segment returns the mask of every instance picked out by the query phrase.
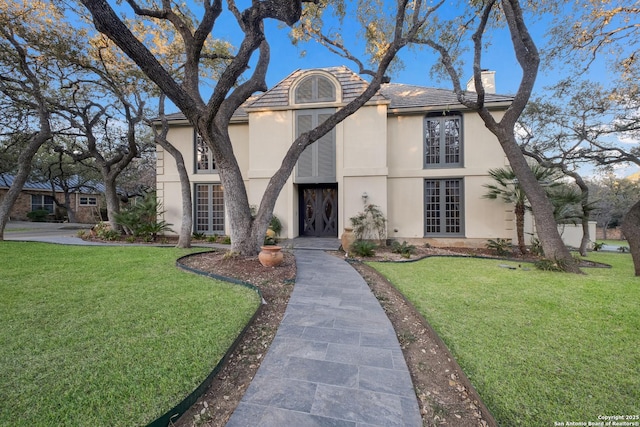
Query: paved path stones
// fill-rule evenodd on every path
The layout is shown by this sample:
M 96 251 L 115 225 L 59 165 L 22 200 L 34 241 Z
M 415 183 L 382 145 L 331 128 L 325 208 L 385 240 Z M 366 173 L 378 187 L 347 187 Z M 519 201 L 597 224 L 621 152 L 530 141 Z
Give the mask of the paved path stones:
M 360 275 L 344 261 L 318 250 L 296 249 L 295 253 L 297 265 L 296 283 L 282 323 L 262 364 L 241 402 L 229 421 L 227 427 L 259 426 L 263 427 L 338 426 L 422 426 L 421 417 L 409 373 L 393 328 L 380 305 Z
M 285 242 L 283 246 L 295 249 L 297 272 L 296 283 L 283 320 L 272 344 L 240 404 L 228 422 L 227 427 L 325 427 L 422 426 L 421 417 L 409 373 L 393 328 L 380 305 L 360 275 L 344 261 L 328 254 L 323 250 L 337 250 L 340 244 L 338 239 L 298 238 Z M 16 231 L 4 234 L 6 240 L 30 240 L 66 244 L 91 244 L 74 236 L 78 229 L 61 224 L 43 225 L 41 229 L 33 230 L 36 224 L 9 223 Z

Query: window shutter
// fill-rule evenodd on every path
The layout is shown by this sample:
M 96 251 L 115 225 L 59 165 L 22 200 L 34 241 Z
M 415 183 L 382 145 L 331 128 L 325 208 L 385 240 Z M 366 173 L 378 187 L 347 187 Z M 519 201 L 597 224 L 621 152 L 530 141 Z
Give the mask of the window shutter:
M 313 176 L 313 144 L 305 149 L 299 158 L 297 168 L 297 176 L 308 178 Z M 298 113 L 297 118 L 297 128 L 296 137 L 306 132 L 310 131 L 313 127 L 313 115 L 311 114 Z
M 307 78 L 303 80 L 297 88 L 295 94 L 295 103 L 302 103 L 311 102 L 313 98 L 313 78 Z
M 319 179 L 327 182 L 331 182 L 335 181 L 335 145 L 334 130 L 331 131 L 314 143 L 317 145 L 317 175 Z M 328 119 L 332 114 L 318 114 L 318 124 L 322 123 Z
M 303 151 L 297 163 L 295 179 L 297 183 L 332 183 L 336 182 L 335 162 L 335 132 L 332 130 Z M 332 115 L 333 111 L 326 110 L 298 111 L 296 117 L 296 137 L 314 128 Z
M 335 88 L 332 82 L 327 79 L 328 78 L 318 76 L 317 81 L 317 99 L 325 101 L 335 101 Z
M 329 79 L 323 76 L 315 75 L 311 75 L 302 80 L 295 90 L 295 103 L 331 102 L 336 100 L 336 89 L 334 83 Z

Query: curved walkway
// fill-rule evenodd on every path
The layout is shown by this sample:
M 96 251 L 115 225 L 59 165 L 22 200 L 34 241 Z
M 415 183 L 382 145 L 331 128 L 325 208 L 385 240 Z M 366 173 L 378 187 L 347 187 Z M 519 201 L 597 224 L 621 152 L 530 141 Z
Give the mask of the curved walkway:
M 348 263 L 323 251 L 339 247 L 338 239 L 315 239 L 301 238 L 284 242 L 283 246 L 293 249 L 296 257 L 297 271 L 296 283 L 280 327 L 257 373 L 240 403 L 228 423 L 227 427 L 312 427 L 421 426 L 422 422 L 410 375 L 393 328 L 384 311 L 364 280 Z M 103 244 L 84 241 L 76 237 L 77 228 L 68 224 L 47 225 L 38 230 L 33 230 L 34 224 L 12 223 L 13 232 L 5 234 L 5 240 L 26 240 L 65 244 Z
M 259 426 L 263 427 L 336 426 L 421 426 L 422 422 L 410 375 L 393 328 L 379 303 L 361 276 L 344 261 L 318 250 L 296 249 L 297 279 L 285 315 L 272 344 L 240 404 L 228 422 L 227 427 Z

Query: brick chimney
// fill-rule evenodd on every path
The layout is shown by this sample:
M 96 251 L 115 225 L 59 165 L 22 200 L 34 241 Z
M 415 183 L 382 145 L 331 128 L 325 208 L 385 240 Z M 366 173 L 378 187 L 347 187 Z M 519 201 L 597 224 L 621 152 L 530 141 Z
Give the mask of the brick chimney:
M 481 75 L 483 87 L 484 87 L 485 93 L 492 94 L 496 94 L 495 77 L 495 71 L 487 70 L 486 69 L 481 71 Z M 467 83 L 467 91 L 476 92 L 475 85 L 473 77 L 471 77 Z

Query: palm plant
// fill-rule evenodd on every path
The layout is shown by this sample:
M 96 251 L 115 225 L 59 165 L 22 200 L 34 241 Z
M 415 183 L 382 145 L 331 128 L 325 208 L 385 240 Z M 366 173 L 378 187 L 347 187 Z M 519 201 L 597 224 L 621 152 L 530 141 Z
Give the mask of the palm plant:
M 489 191 L 482 197 L 490 199 L 500 199 L 515 206 L 516 227 L 519 251 L 524 255 L 526 252 L 526 246 L 524 234 L 524 229 L 525 215 L 526 211 L 531 209 L 526 196 L 514 172 L 510 167 L 498 168 L 487 171 L 496 183 L 483 185 Z M 543 167 L 538 164 L 531 164 L 530 167 L 536 178 L 542 185 L 551 200 L 553 195 L 557 193 L 553 190 L 563 185 L 559 180 L 558 182 L 559 174 L 556 170 Z

